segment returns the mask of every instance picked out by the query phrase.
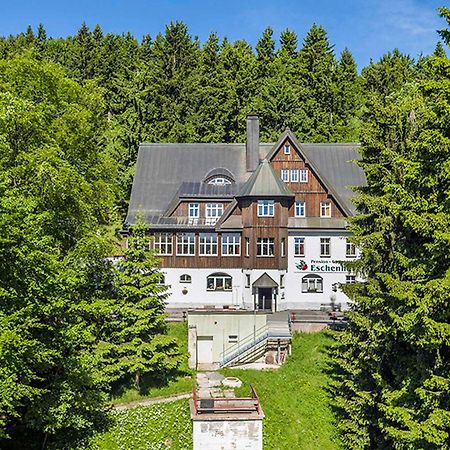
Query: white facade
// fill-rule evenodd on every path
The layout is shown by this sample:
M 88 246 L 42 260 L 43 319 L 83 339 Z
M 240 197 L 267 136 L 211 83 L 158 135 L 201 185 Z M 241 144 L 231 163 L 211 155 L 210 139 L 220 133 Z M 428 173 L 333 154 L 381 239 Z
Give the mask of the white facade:
M 253 309 L 255 300 L 252 284 L 263 274 L 267 273 L 279 286 L 272 303 L 274 310 L 301 309 L 319 310 L 332 304 L 336 305 L 342 309 L 347 309 L 349 304 L 349 298 L 339 289 L 339 285 L 348 282 L 347 276 L 351 274 L 341 263 L 354 260 L 355 256 L 350 257 L 346 254 L 348 231 L 316 231 L 306 230 L 301 232 L 297 231 L 289 233 L 288 242 L 288 271 L 281 270 L 246 269 L 198 268 L 163 268 L 166 284 L 170 286 L 168 304 L 168 308 L 215 308 L 232 307 L 241 309 Z M 207 277 L 215 273 L 224 273 L 232 277 L 231 290 L 221 290 L 215 291 L 207 289 Z M 305 292 L 306 278 L 316 278 L 321 277 L 319 289 Z M 304 256 L 295 256 L 294 242 L 296 237 L 304 237 Z M 330 256 L 325 257 L 321 255 L 321 238 L 329 238 L 330 250 Z

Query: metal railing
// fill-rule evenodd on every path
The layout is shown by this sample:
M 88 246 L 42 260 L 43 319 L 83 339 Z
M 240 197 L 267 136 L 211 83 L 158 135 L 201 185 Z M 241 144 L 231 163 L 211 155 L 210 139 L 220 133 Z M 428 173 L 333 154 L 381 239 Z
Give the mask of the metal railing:
M 267 324 L 255 331 L 221 353 L 220 357 L 221 357 L 220 367 L 223 367 L 239 356 L 244 354 L 252 349 L 257 349 L 259 344 L 264 342 L 272 338 L 285 339 L 291 337 L 291 331 L 289 326 L 287 333 L 279 329 L 285 327 L 277 327 L 275 321 L 271 324 Z
M 260 415 L 261 411 L 260 400 L 253 385 L 250 385 L 251 391 L 251 397 L 240 397 L 218 398 L 200 398 L 197 394 L 196 386 L 194 384 L 193 393 L 193 398 L 194 410 L 196 414 L 206 414 L 229 413 L 250 413 L 255 412 Z

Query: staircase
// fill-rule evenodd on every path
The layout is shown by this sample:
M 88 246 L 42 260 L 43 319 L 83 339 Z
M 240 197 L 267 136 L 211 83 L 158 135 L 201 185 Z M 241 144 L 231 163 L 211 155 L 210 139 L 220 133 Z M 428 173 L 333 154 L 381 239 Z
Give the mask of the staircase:
M 256 330 L 251 334 L 240 340 L 221 354 L 220 368 L 253 362 L 264 356 L 264 355 L 269 348 L 276 348 L 281 347 L 281 350 L 286 350 L 290 343 L 292 336 L 289 322 L 280 320 L 271 320 L 264 326 Z

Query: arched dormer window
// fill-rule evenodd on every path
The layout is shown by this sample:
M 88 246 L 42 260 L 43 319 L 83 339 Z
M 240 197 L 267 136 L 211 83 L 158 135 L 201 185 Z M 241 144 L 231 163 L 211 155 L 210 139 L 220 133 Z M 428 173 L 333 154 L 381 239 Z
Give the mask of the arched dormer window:
M 323 280 L 321 276 L 314 274 L 307 274 L 309 275 L 305 275 L 302 279 L 302 292 L 305 293 L 322 293 L 323 291 Z
M 235 181 L 234 176 L 228 169 L 224 168 L 215 168 L 208 172 L 205 177 L 203 181 L 208 184 L 220 186 L 233 184 Z
M 186 274 L 182 274 L 180 277 L 180 283 L 191 283 L 192 281 L 192 279 L 190 275 Z
M 207 291 L 232 291 L 232 277 L 225 273 L 213 273 L 207 277 Z
M 220 177 L 215 177 L 209 180 L 208 183 L 208 184 L 213 185 L 231 185 L 232 183 L 230 180 L 224 177 L 222 177 L 218 176 Z

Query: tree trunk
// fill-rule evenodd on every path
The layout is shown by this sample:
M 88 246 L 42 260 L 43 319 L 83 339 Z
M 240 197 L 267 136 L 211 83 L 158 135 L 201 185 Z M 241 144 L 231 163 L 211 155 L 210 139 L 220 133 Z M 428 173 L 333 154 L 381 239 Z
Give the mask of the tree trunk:
M 140 393 L 140 372 L 138 371 L 136 371 L 135 376 L 135 387 Z

